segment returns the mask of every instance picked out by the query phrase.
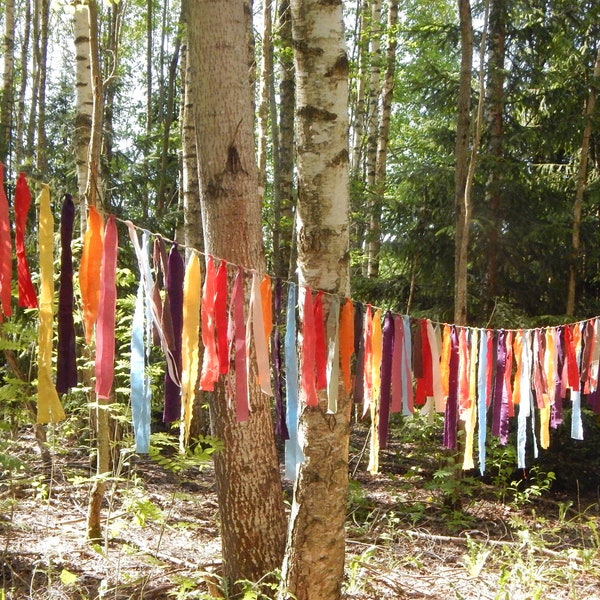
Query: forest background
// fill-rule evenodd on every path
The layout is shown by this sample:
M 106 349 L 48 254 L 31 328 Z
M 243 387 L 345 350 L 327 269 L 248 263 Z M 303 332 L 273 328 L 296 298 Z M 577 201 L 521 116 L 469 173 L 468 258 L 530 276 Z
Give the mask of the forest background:
M 434 321 L 497 328 L 535 327 L 570 322 L 600 314 L 599 246 L 597 240 L 600 202 L 598 124 L 595 99 L 600 68 L 600 8 L 593 2 L 490 0 L 484 3 L 364 1 L 343 3 L 349 71 L 349 230 L 350 286 L 352 299 Z M 78 236 L 85 230 L 86 203 L 193 248 L 204 249 L 193 118 L 187 91 L 190 77 L 185 5 L 175 1 L 63 2 L 44 0 L 8 0 L 0 10 L 4 31 L 2 94 L 0 98 L 0 160 L 5 166 L 5 185 L 10 198 L 18 172 L 26 171 L 32 190 L 47 182 L 54 193 L 54 210 L 58 220 L 60 194 L 73 193 L 79 205 Z M 244 48 L 255 112 L 256 169 L 262 202 L 262 234 L 266 272 L 287 281 L 295 279 L 298 253 L 295 231 L 298 195 L 294 145 L 295 83 L 290 2 L 244 2 L 248 17 Z M 31 420 L 32 345 L 36 334 L 28 312 L 20 311 L 3 326 L 4 378 L 2 397 L 7 450 L 13 434 Z M 126 440 L 128 418 L 126 383 L 128 322 L 121 319 L 119 363 L 113 420 L 123 421 Z M 131 312 L 137 268 L 132 251 L 119 254 L 120 316 Z M 86 385 L 70 396 L 71 409 L 88 401 Z M 196 436 L 207 434 L 206 418 L 198 418 Z M 30 247 L 34 247 L 35 219 L 32 213 Z M 44 447 L 45 432 L 38 426 L 36 434 Z

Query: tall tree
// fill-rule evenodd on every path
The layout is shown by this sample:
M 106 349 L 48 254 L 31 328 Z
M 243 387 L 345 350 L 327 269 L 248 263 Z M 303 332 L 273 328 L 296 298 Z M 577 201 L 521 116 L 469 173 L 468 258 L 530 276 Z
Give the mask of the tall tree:
M 330 310 L 334 304 L 333 297 L 349 293 L 348 248 L 349 231 L 348 130 L 348 60 L 344 44 L 342 1 L 291 0 L 297 88 L 296 123 L 298 174 L 297 238 L 299 283 L 307 294 L 317 288 L 332 294 Z M 346 499 L 348 478 L 349 400 L 342 387 L 339 391 L 336 411 L 328 411 L 327 398 L 322 394 L 316 407 L 303 404 L 299 421 L 304 457 L 295 483 L 283 576 L 288 591 L 300 600 L 316 599 L 329 600 L 340 598 L 344 568 Z
M 0 162 L 6 164 L 10 149 L 11 129 L 13 125 L 14 107 L 14 58 L 15 36 L 15 4 L 14 0 L 6 0 L 4 8 L 3 64 L 3 73 L 0 91 Z
M 293 244 L 294 228 L 293 230 L 295 204 L 294 193 L 294 120 L 295 80 L 292 50 L 292 28 L 290 0 L 281 0 L 278 4 L 278 29 L 279 47 L 277 68 L 279 81 L 278 143 L 274 150 L 277 172 L 274 176 L 274 229 L 273 248 L 275 273 L 286 280 L 294 269 Z
M 244 0 L 188 0 L 185 4 L 192 86 L 200 192 L 206 252 L 234 264 L 263 270 L 260 196 L 258 190 L 254 144 L 254 120 L 248 68 Z M 222 381 L 217 384 L 209 402 L 212 433 L 223 441 L 225 448 L 214 457 L 220 515 L 225 577 L 234 581 L 240 579 L 256 580 L 281 565 L 285 539 L 285 520 L 282 491 L 268 397 L 254 385 L 255 377 L 250 374 L 250 414 L 247 422 L 237 423 L 227 385 Z
M 31 0 L 25 0 L 23 18 L 24 22 L 20 56 L 21 76 L 17 103 L 15 131 L 15 163 L 18 169 L 23 161 L 25 149 L 25 142 L 24 138 L 25 132 L 26 99 L 28 76 L 29 49 L 31 28 Z
M 566 314 L 571 315 L 575 314 L 578 262 L 580 258 L 581 241 L 580 236 L 584 194 L 587 182 L 590 144 L 597 93 L 595 83 L 591 85 L 584 112 L 584 125 L 576 182 L 575 198 L 573 205 L 572 248 L 572 255 L 569 265 L 569 273 Z M 599 45 L 594 65 L 592 82 L 598 82 L 600 78 L 600 47 Z
M 473 32 L 470 0 L 458 0 L 461 47 L 461 57 L 458 100 L 457 105 L 457 122 L 455 152 L 455 222 L 456 226 L 455 235 L 455 296 L 454 319 L 456 324 L 467 325 L 467 288 L 469 235 L 472 209 L 469 196 L 466 192 L 469 160 L 468 148 L 471 119 L 471 100 L 473 45 Z
M 489 173 L 486 184 L 486 203 L 489 207 L 492 224 L 488 238 L 487 263 L 487 298 L 488 310 L 492 308 L 494 300 L 498 294 L 497 280 L 498 262 L 498 250 L 499 231 L 501 220 L 502 198 L 502 170 L 504 123 L 504 96 L 506 33 L 506 0 L 491 0 L 490 7 L 490 14 L 488 52 L 488 82 L 486 96 L 487 111 L 486 115 L 488 138 L 487 148 L 489 168 Z

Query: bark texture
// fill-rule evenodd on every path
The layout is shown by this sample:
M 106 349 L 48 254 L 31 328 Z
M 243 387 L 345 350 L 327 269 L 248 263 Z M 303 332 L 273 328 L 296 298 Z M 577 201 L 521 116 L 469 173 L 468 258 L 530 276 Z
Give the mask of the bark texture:
M 186 2 L 185 13 L 188 30 L 188 58 L 191 71 L 198 166 L 205 246 L 206 252 L 235 264 L 260 269 L 263 263 L 260 201 L 258 190 L 253 132 L 254 126 L 248 67 L 246 37 L 246 19 L 243 0 L 194 0 Z M 257 380 L 249 376 L 251 413 L 248 422 L 237 423 L 225 385 L 219 384 L 210 400 L 212 432 L 224 442 L 226 448 L 215 456 L 215 465 L 221 524 L 225 576 L 231 580 L 245 579 L 256 580 L 281 565 L 285 540 L 285 519 L 281 484 L 268 398 L 251 383 Z
M 341 295 L 348 293 L 348 120 L 347 111 L 348 61 L 343 41 L 342 1 L 292 0 L 293 36 L 297 79 L 296 134 L 297 142 L 298 182 L 297 235 L 299 284 Z M 318 407 L 301 409 L 299 426 L 305 460 L 300 467 L 295 487 L 283 574 L 287 589 L 282 595 L 292 594 L 299 600 L 327 600 L 340 598 L 344 570 L 346 501 L 348 472 L 349 401 L 340 389 L 337 413 L 327 414 L 327 398 L 321 396 Z
M 456 141 L 455 148 L 455 160 L 456 164 L 455 185 L 456 228 L 455 239 L 455 298 L 454 323 L 465 326 L 467 322 L 467 284 L 468 250 L 470 219 L 471 210 L 466 193 L 468 170 L 468 157 L 469 135 L 471 119 L 471 97 L 473 45 L 473 33 L 470 0 L 458 0 L 461 41 L 461 62 L 459 88 Z
M 0 91 L 0 162 L 6 164 L 10 149 L 11 130 L 13 121 L 14 93 L 14 51 L 15 43 L 14 39 L 15 29 L 15 5 L 14 0 L 6 0 L 4 10 L 3 64 L 3 73 Z

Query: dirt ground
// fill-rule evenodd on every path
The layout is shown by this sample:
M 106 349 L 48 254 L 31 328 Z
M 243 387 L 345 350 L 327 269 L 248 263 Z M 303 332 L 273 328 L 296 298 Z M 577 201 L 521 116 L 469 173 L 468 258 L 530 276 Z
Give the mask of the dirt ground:
M 347 528 L 347 554 L 344 599 L 489 599 L 600 600 L 600 499 L 597 493 L 573 496 L 553 491 L 520 507 L 494 497 L 492 486 L 471 490 L 460 506 L 447 506 L 439 492 L 425 485 L 426 471 L 409 459 L 402 463 L 400 447 L 382 453 L 382 475 L 368 475 L 360 438 L 353 442 Z M 134 456 L 125 461 L 115 482 L 110 482 L 103 510 L 106 544 L 93 546 L 86 541 L 86 516 L 91 468 L 86 450 L 79 448 L 53 448 L 54 465 L 50 479 L 30 469 L 36 462 L 31 434 L 25 430 L 14 444 L 30 466 L 8 478 L 0 479 L 0 599 L 27 599 L 206 599 L 219 596 L 220 547 L 217 504 L 212 465 L 177 476 L 148 459 Z M 273 592 L 257 586 L 246 598 L 270 598 Z

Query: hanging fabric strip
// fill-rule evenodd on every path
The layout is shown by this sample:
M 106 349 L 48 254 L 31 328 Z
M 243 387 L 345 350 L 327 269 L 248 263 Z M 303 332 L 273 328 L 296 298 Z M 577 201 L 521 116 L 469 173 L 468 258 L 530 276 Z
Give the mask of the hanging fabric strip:
M 503 392 L 504 384 L 504 376 L 506 365 L 506 357 L 507 353 L 506 342 L 506 331 L 501 329 L 498 333 L 497 346 L 497 354 L 495 380 L 494 391 L 492 398 L 492 421 L 491 434 L 497 437 L 500 437 L 502 411 Z
M 53 250 L 54 222 L 50 205 L 50 194 L 48 185 L 44 185 L 39 198 L 40 211 L 38 240 L 39 244 L 40 276 L 39 322 L 38 339 L 38 393 L 37 422 L 41 424 L 60 421 L 66 417 L 52 378 L 53 300 Z
M 598 386 L 598 367 L 600 363 L 600 318 L 596 318 L 592 320 L 593 324 L 593 348 L 588 375 L 588 394 L 591 394 L 595 392 Z
M 129 235 L 133 245 L 140 270 L 142 273 L 142 281 L 144 282 L 146 298 L 150 300 L 152 322 L 152 326 L 157 329 L 163 351 L 166 357 L 167 369 L 171 378 L 175 381 L 179 381 L 179 376 L 169 345 L 162 327 L 162 309 L 153 300 L 153 280 L 149 262 L 148 251 L 142 251 L 136 231 L 135 226 L 129 221 L 124 222 L 128 226 Z M 82 268 L 83 266 L 83 257 L 82 259 Z
M 524 332 L 518 331 L 519 336 L 515 341 L 515 352 L 520 351 L 518 376 L 519 378 L 519 403 L 517 434 L 517 450 L 518 468 L 526 469 L 527 422 L 532 416 L 533 399 L 531 385 L 532 356 L 531 339 L 531 330 L 525 330 Z
M 440 361 L 440 366 L 442 389 L 445 400 L 449 393 L 449 367 L 451 343 L 451 330 L 450 325 L 444 324 L 442 336 L 442 347 Z
M 494 381 L 494 367 L 496 360 L 494 337 L 494 330 L 486 330 L 487 348 L 486 384 L 486 405 L 489 409 L 491 403 L 492 390 Z
M 323 291 L 319 291 L 316 295 L 313 308 L 315 331 L 315 361 L 316 383 L 317 391 L 323 390 L 327 388 L 327 350 L 325 328 L 323 305 Z
M 285 408 L 283 400 L 284 390 L 284 380 L 282 374 L 282 351 L 281 330 L 282 308 L 282 283 L 280 278 L 277 278 L 275 286 L 274 301 L 274 325 L 273 342 L 271 351 L 273 367 L 273 380 L 275 400 L 275 432 L 278 437 L 283 440 L 289 440 L 289 435 L 285 418 Z
M 161 293 L 161 289 L 165 288 L 168 277 L 168 268 L 166 254 L 166 249 L 163 243 L 163 248 L 161 249 L 161 240 L 157 237 L 154 241 L 152 254 L 154 271 L 156 275 L 153 285 L 152 292 L 152 299 L 154 303 L 159 309 L 161 323 L 164 332 L 165 318 L 170 318 L 170 311 L 163 303 Z M 154 345 L 160 345 L 160 339 L 157 328 L 153 327 L 153 341 Z M 165 332 L 169 346 L 172 350 L 174 343 L 173 336 L 169 337 Z M 165 303 L 168 304 L 168 292 L 165 296 Z M 165 251 L 164 263 L 161 250 Z M 161 273 L 162 275 L 162 287 L 161 284 Z
M 18 291 L 18 302 L 19 306 L 29 308 L 35 308 L 38 306 L 35 291 L 32 283 L 26 254 L 25 243 L 25 235 L 27 223 L 27 218 L 31 202 L 31 194 L 24 173 L 20 173 L 15 188 L 14 208 L 15 214 L 15 243 L 17 259 Z
M 133 425 L 136 453 L 147 454 L 149 450 L 151 416 L 150 405 L 149 382 L 145 372 L 144 323 L 145 308 L 144 289 L 143 283 L 140 278 L 132 323 L 130 372 L 131 386 L 132 423 Z
M 215 289 L 216 269 L 214 265 L 213 257 L 209 255 L 207 259 L 206 274 L 203 289 L 201 311 L 201 331 L 203 347 L 203 356 L 201 373 L 200 378 L 200 389 L 206 391 L 214 391 L 214 385 L 218 379 L 220 366 L 217 351 L 215 332 Z
M 3 316 L 8 317 L 12 315 L 11 299 L 12 271 L 12 249 L 10 228 L 9 207 L 4 185 L 4 166 L 0 161 L 0 309 L 0 322 Z
M 403 319 L 404 347 L 403 358 L 404 356 L 403 365 L 404 372 L 403 381 L 403 414 L 408 415 L 413 414 L 414 409 L 412 371 L 412 338 L 410 324 L 410 317 L 404 314 Z
M 464 414 L 465 428 L 465 446 L 462 470 L 467 470 L 474 469 L 473 448 L 474 450 L 474 435 L 477 419 L 478 407 L 475 401 L 477 397 L 476 389 L 478 368 L 477 362 L 479 347 L 478 336 L 480 332 L 476 329 L 470 329 L 469 352 L 469 371 L 468 375 L 469 385 L 469 393 L 470 403 Z
M 238 271 L 235 278 L 232 293 L 232 318 L 233 350 L 235 370 L 235 389 L 236 417 L 238 422 L 243 422 L 248 420 L 250 410 L 248 389 L 247 370 L 246 328 L 244 316 L 244 272 L 242 267 L 238 267 Z
M 390 411 L 393 413 L 401 412 L 403 404 L 403 374 L 404 376 L 403 367 L 404 336 L 402 315 L 393 315 L 393 324 L 394 338 L 392 344 L 391 385 L 391 396 Z
M 184 260 L 179 251 L 177 244 L 173 244 L 168 256 L 168 264 L 166 276 L 166 293 L 163 308 L 163 316 L 162 323 L 166 338 L 168 338 L 166 324 L 168 323 L 171 330 L 172 340 L 169 346 L 177 376 L 175 381 L 167 371 L 165 376 L 163 422 L 170 423 L 179 420 L 181 416 L 181 391 L 182 355 L 183 305 L 185 266 Z
M 419 406 L 425 405 L 428 398 L 433 398 L 433 377 L 432 354 L 426 319 L 420 319 L 417 329 L 418 335 L 416 338 L 420 343 L 421 352 L 417 354 L 416 358 L 419 359 L 420 365 L 415 367 L 421 372 L 421 377 L 417 379 L 417 385 L 415 403 Z
M 464 327 L 460 327 L 458 331 L 459 347 L 458 389 L 459 418 L 464 421 L 464 413 L 471 407 L 471 398 L 469 395 L 469 357 L 468 330 Z
M 297 297 L 297 287 L 295 283 L 289 282 L 286 318 L 285 349 L 286 391 L 286 420 L 289 437 L 285 442 L 285 477 L 295 482 L 299 466 L 303 460 L 303 456 L 298 439 L 298 406 L 299 402 L 298 391 L 298 369 L 296 311 Z
M 269 348 L 273 327 L 273 297 L 270 277 L 265 273 L 260 283 L 260 295 L 262 303 L 262 313 L 264 332 L 267 348 Z
M 427 323 L 427 335 L 431 352 L 432 368 L 432 373 L 433 395 L 435 402 L 435 410 L 440 413 L 445 411 L 445 398 L 442 386 L 442 379 L 440 365 L 440 349 L 435 331 L 432 322 L 428 318 Z
M 357 301 L 354 305 L 354 352 L 356 357 L 354 387 L 353 397 L 355 403 L 363 403 L 364 399 L 364 305 Z
M 459 343 L 457 327 L 453 325 L 451 327 L 451 340 L 449 364 L 449 389 L 446 407 L 444 429 L 444 439 L 443 444 L 446 449 L 456 449 L 456 443 L 458 420 L 458 382 L 459 360 Z
M 84 322 L 85 337 L 87 345 L 91 342 L 97 318 L 100 293 L 100 276 L 103 247 L 103 224 L 102 217 L 94 206 L 88 206 L 87 226 L 84 238 L 79 274 L 79 282 Z
M 387 311 L 384 318 L 382 348 L 381 375 L 381 386 L 379 406 L 379 417 L 380 421 L 379 426 L 379 446 L 383 449 L 387 448 L 387 444 L 389 427 L 389 418 L 391 403 L 392 369 L 395 333 L 394 324 L 394 318 L 391 312 Z
M 248 320 L 252 322 L 251 327 L 248 323 L 247 332 L 248 337 L 251 330 L 254 338 L 254 346 L 258 375 L 258 383 L 263 393 L 269 396 L 273 396 L 271 381 L 268 346 L 268 340 L 265 336 L 266 330 L 263 315 L 263 302 L 261 294 L 261 281 L 257 272 L 253 272 L 252 277 L 252 285 Z M 249 339 L 247 339 L 247 351 L 249 352 L 250 346 Z
M 485 471 L 486 459 L 486 450 L 485 446 L 487 433 L 487 404 L 486 400 L 487 396 L 486 383 L 487 361 L 487 336 L 485 330 L 481 330 L 479 338 L 478 373 L 477 377 L 478 385 L 477 393 L 478 415 L 478 421 L 479 425 L 478 432 L 478 456 L 480 473 L 483 475 Z
M 370 458 L 368 467 L 368 471 L 372 474 L 378 473 L 379 469 L 379 441 L 380 409 L 379 405 L 381 388 L 382 339 L 381 309 L 378 308 L 373 315 L 372 320 L 371 353 L 371 387 L 370 398 L 371 438 Z
M 202 280 L 200 259 L 197 253 L 190 252 L 185 268 L 183 288 L 181 349 L 181 408 L 180 445 L 185 448 L 188 444 L 196 387 L 199 375 L 199 360 L 201 293 Z
M 552 408 L 551 421 L 551 426 L 555 428 L 562 424 L 563 420 L 563 401 L 565 397 L 566 387 L 563 387 L 563 377 L 565 360 L 564 351 L 564 327 L 561 326 L 553 328 L 554 342 L 557 354 L 557 366 L 555 374 L 554 387 L 554 404 Z
M 75 209 L 71 195 L 66 194 L 63 201 L 60 226 L 61 252 L 58 310 L 57 374 L 56 379 L 56 386 L 58 394 L 64 394 L 72 387 L 77 387 L 76 339 L 73 314 L 74 310 L 73 269 L 71 245 L 73 233 Z
M 502 395 L 500 415 L 500 440 L 502 445 L 508 444 L 509 426 L 509 417 L 514 416 L 514 407 L 512 403 L 512 389 L 511 380 L 513 356 L 512 342 L 513 334 L 511 330 L 506 333 L 506 354 L 504 374 L 503 376 L 504 380 L 502 386 Z
M 301 374 L 302 396 L 303 400 L 307 406 L 318 406 L 318 400 L 316 388 L 315 371 L 315 338 L 314 315 L 312 292 L 308 286 L 303 288 L 304 294 L 302 309 L 302 343 L 301 347 L 302 353 Z
M 340 367 L 343 379 L 345 392 L 350 395 L 352 387 L 351 358 L 354 352 L 354 305 L 350 299 L 346 299 L 341 310 L 339 330 L 339 339 Z
M 101 278 L 100 301 L 98 314 L 96 340 L 96 358 L 95 362 L 96 380 L 95 390 L 98 398 L 109 399 L 114 377 L 115 341 L 115 320 L 117 292 L 116 287 L 116 278 L 118 239 L 115 217 L 110 215 L 106 225 L 102 259 Z
M 227 333 L 227 299 L 228 295 L 227 282 L 228 275 L 227 272 L 227 264 L 223 259 L 218 267 L 215 284 L 215 313 L 216 335 L 217 354 L 219 359 L 219 374 L 226 375 L 229 370 L 229 357 Z
M 363 404 L 362 417 L 364 418 L 368 412 L 372 401 L 372 384 L 373 370 L 372 337 L 373 324 L 372 309 L 371 305 L 367 304 L 364 317 L 363 335 L 364 339 L 363 345 L 364 349 L 363 390 Z
M 328 405 L 327 412 L 333 414 L 337 413 L 340 367 L 339 336 L 340 312 L 340 300 L 338 296 L 332 296 L 329 306 L 326 327 L 327 355 L 327 385 Z
M 590 368 L 592 359 L 594 344 L 594 329 L 592 320 L 588 320 L 582 324 L 582 347 L 583 349 L 581 359 L 581 390 L 582 394 L 589 394 L 589 388 Z

